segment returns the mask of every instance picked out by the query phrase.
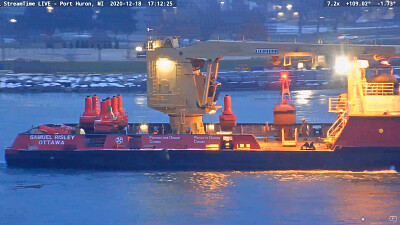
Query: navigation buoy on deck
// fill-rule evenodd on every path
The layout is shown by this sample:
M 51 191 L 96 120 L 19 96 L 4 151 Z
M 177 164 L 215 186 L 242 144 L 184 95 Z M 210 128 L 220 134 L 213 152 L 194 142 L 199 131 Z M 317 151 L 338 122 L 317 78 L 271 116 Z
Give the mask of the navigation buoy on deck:
M 95 110 L 92 103 L 93 103 L 92 98 L 89 96 L 88 95 L 85 99 L 85 110 L 81 117 L 80 116 L 79 124 L 80 122 L 80 127 L 84 129 L 87 132 L 93 131 L 94 126 L 94 122 L 97 118 L 98 120 L 98 115 Z
M 92 108 L 94 112 L 98 117 L 100 113 L 99 106 L 99 98 L 95 93 L 92 97 Z
M 236 115 L 234 115 L 231 109 L 231 97 L 228 95 L 227 94 L 224 98 L 224 109 L 222 113 L 223 114 L 219 116 L 221 130 L 224 131 L 231 131 L 236 125 Z
M 111 101 L 108 97 L 108 99 L 104 100 L 100 103 L 101 107 L 100 114 L 100 118 L 99 120 L 95 120 L 94 125 L 94 132 L 97 133 L 108 133 L 115 132 L 119 129 L 117 129 L 117 124 L 113 114 L 111 110 Z
M 112 107 L 112 111 L 114 115 L 114 116 L 118 117 L 119 116 L 118 105 L 118 100 L 114 95 L 111 100 Z
M 123 118 L 123 127 L 128 126 L 128 114 L 125 113 L 123 109 L 123 106 L 122 97 L 119 93 L 117 96 L 118 102 L 118 111 L 119 113 L 121 118 Z
M 274 114 L 274 124 L 277 128 L 279 133 L 277 134 L 281 134 L 283 128 L 285 132 L 285 137 L 291 138 L 293 132 L 291 129 L 296 123 L 296 115 L 295 108 L 291 101 L 290 91 L 289 89 L 290 85 L 289 72 L 287 71 L 282 71 L 280 80 L 281 86 L 281 95 L 278 104 L 274 106 L 273 110 Z

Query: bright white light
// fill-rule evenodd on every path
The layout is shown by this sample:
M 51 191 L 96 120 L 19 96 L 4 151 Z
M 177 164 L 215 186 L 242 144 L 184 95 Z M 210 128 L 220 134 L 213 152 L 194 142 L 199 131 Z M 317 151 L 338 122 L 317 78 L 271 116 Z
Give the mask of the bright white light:
M 211 110 L 210 109 L 209 114 L 215 114 L 216 112 L 216 110 Z
M 172 61 L 168 60 L 170 59 L 164 58 L 160 58 L 158 59 L 156 64 L 159 69 L 164 70 L 170 69 L 172 66 Z
M 215 125 L 213 124 L 209 124 L 208 127 L 208 131 L 214 131 L 215 127 Z
M 384 60 L 380 62 L 382 63 L 380 64 L 385 65 L 389 65 L 389 62 L 386 60 Z
M 220 4 L 223 5 L 226 3 L 223 1 L 221 1 Z
M 334 68 L 336 73 L 341 75 L 345 75 L 349 72 L 351 67 L 351 63 L 347 57 L 343 56 L 338 56 L 335 61 L 335 65 Z
M 286 9 L 290 11 L 292 8 L 293 7 L 292 4 L 287 4 L 286 8 L 288 8 Z
M 304 67 L 304 63 L 300 62 L 298 64 L 298 69 L 303 69 Z
M 136 52 L 140 52 L 144 50 L 143 49 L 141 46 L 138 46 L 135 48 Z
M 52 13 L 54 9 L 53 7 L 49 6 L 50 7 L 46 7 L 48 13 Z
M 297 12 L 293 12 L 293 16 L 298 16 L 300 14 Z
M 148 132 L 148 125 L 146 124 L 141 124 L 140 127 L 140 131 L 143 132 Z
M 282 12 L 278 12 L 277 16 L 278 15 L 280 17 L 284 16 L 284 13 Z
M 364 68 L 364 69 L 369 67 L 369 63 L 368 60 L 357 60 L 358 65 L 360 68 Z
M 14 23 L 18 22 L 16 21 L 18 20 L 13 18 L 9 20 L 9 22 Z

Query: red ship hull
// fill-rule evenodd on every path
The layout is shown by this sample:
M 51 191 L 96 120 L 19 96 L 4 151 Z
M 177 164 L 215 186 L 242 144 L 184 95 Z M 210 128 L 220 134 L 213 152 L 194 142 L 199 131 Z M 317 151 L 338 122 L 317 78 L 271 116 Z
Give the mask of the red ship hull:
M 400 116 L 349 116 L 345 126 L 343 130 L 334 145 L 334 148 L 339 147 L 377 147 L 375 148 L 384 147 L 393 147 L 395 148 L 400 146 Z
M 205 134 L 201 135 L 189 134 L 179 135 L 95 134 L 37 134 L 23 133 L 18 135 L 11 147 L 6 149 L 6 160 L 9 167 L 29 167 L 103 169 L 152 170 L 245 170 L 347 170 L 354 171 L 399 169 L 400 165 L 400 152 L 399 133 L 393 133 L 385 132 L 390 123 L 376 122 L 376 124 L 383 128 L 385 134 L 392 134 L 391 139 L 398 138 L 386 146 L 384 142 L 361 142 L 362 146 L 355 146 L 358 136 L 346 143 L 342 137 L 337 140 L 335 151 L 330 149 L 311 151 L 298 150 L 301 148 L 288 149 L 283 147 L 264 149 L 256 139 L 254 135 L 211 135 Z M 352 121 L 356 121 L 362 125 L 365 121 L 361 118 L 350 118 L 348 124 L 356 126 Z M 344 129 L 342 135 L 348 132 L 356 133 L 350 125 Z M 251 124 L 247 127 L 254 126 L 260 128 L 262 124 Z M 375 143 L 375 146 L 366 146 L 371 143 Z M 366 129 L 362 132 L 371 132 Z
M 41 168 L 68 168 L 91 169 L 126 170 L 155 170 L 166 171 L 175 170 L 218 171 L 241 170 L 247 171 L 266 170 L 335 170 L 358 171 L 392 170 L 400 167 L 400 148 L 354 148 L 348 149 L 344 148 L 342 149 L 329 152 L 307 151 L 264 151 L 242 150 L 220 150 L 216 151 L 204 150 L 145 150 L 141 149 L 135 150 L 54 150 L 39 151 L 25 150 L 7 150 L 6 157 L 8 167 Z

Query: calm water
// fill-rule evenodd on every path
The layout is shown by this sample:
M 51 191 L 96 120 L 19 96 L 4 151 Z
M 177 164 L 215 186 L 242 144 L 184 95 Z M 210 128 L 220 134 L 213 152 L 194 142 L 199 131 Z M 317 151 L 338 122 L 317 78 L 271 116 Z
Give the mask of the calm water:
M 70 170 L 20 169 L 7 169 L 4 163 L 4 148 L 10 145 L 17 133 L 27 130 L 31 125 L 50 123 L 77 122 L 80 114 L 83 110 L 83 99 L 86 94 L 45 93 L 41 94 L 0 94 L 0 225 L 17 224 L 138 224 L 372 224 L 396 224 L 389 221 L 389 216 L 398 216 L 400 221 L 400 174 L 393 171 L 381 171 L 358 173 L 331 171 L 317 172 L 295 171 L 206 173 L 190 172 L 113 172 Z M 272 107 L 277 100 L 278 92 L 266 91 L 250 91 L 248 92 L 231 92 L 233 103 L 232 107 L 240 122 L 273 122 Z M 337 96 L 341 91 L 292 91 L 293 101 L 297 108 L 297 119 L 304 117 L 310 122 L 334 122 L 335 114 L 327 114 L 328 97 Z M 124 103 L 131 122 L 168 122 L 168 117 L 146 107 L 146 98 L 144 94 L 124 94 Z M 218 122 L 218 115 L 207 115 L 204 122 Z M 221 92 L 219 104 L 225 94 Z M 102 99 L 108 94 L 99 94 Z

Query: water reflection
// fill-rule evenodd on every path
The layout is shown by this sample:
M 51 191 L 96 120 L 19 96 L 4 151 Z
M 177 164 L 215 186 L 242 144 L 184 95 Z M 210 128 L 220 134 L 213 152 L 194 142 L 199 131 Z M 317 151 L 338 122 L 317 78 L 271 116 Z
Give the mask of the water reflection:
M 222 188 L 230 186 L 234 186 L 234 185 L 233 181 L 229 179 L 230 173 L 207 172 L 195 172 L 190 178 L 190 184 L 191 182 L 193 188 L 197 190 L 213 191 L 217 191 Z
M 363 216 L 368 224 L 388 224 L 388 218 L 392 215 L 400 216 L 400 174 L 393 171 L 359 172 L 327 171 L 279 171 L 257 172 L 148 172 L 100 171 L 71 170 L 21 169 L 6 169 L 4 165 L 0 165 L 0 208 L 17 211 L 24 216 L 0 213 L 1 224 L 22 224 L 36 221 L 30 224 L 49 224 L 53 220 L 62 219 L 77 225 L 84 218 L 90 217 L 90 224 L 114 224 L 113 220 L 117 214 L 120 224 L 191 224 L 195 221 L 200 224 L 358 224 Z M 62 214 L 48 214 L 48 208 L 66 213 Z
M 268 215 L 272 218 L 272 223 L 283 221 L 300 223 L 305 222 L 312 222 L 303 215 L 314 215 L 313 220 L 316 224 L 327 224 L 334 223 L 344 224 L 359 223 L 364 216 L 367 223 L 387 223 L 390 215 L 400 215 L 400 174 L 394 171 L 353 172 L 339 171 L 265 171 L 263 172 L 188 172 L 148 174 L 159 183 L 168 185 L 168 189 L 178 195 L 186 196 L 189 205 L 194 209 L 192 212 L 195 218 L 226 217 L 233 211 L 237 212 L 243 210 L 240 214 L 247 217 L 253 214 Z M 252 208 L 256 211 L 245 211 Z M 286 219 L 285 215 L 292 215 Z M 275 213 L 270 215 L 272 209 Z
M 312 97 L 314 93 L 314 91 L 310 90 L 298 90 L 300 91 L 295 91 L 293 92 L 293 96 L 294 96 L 296 100 L 295 103 L 298 105 L 305 105 L 309 104 L 310 100 Z
M 400 211 L 400 200 L 398 191 L 390 190 L 379 185 L 371 185 L 364 183 L 359 183 L 354 186 L 356 187 L 349 188 L 346 186 L 339 186 L 334 193 L 335 200 L 334 207 L 332 207 L 334 213 L 338 221 L 356 221 L 365 218 L 365 221 L 370 224 L 385 224 L 389 222 L 388 217 L 394 215 L 399 215 Z
M 207 217 L 213 215 L 218 215 L 220 209 L 228 206 L 231 200 L 229 192 L 229 188 L 234 187 L 234 184 L 230 177 L 233 173 L 205 172 L 183 172 L 171 173 L 165 172 L 167 173 L 146 173 L 146 176 L 150 177 L 154 181 L 162 185 L 160 190 L 158 187 L 156 193 L 161 193 L 169 191 L 169 195 L 180 195 L 180 197 L 187 196 L 186 194 L 190 193 L 190 204 L 197 209 L 193 212 L 198 218 Z M 171 204 L 170 207 L 181 207 L 181 205 Z M 176 193 L 171 194 L 171 191 Z
M 136 95 L 135 97 L 134 95 L 134 100 L 135 104 L 141 106 L 146 105 L 147 107 L 147 101 L 146 103 L 147 98 L 146 95 Z
M 230 179 L 230 175 L 225 173 L 207 172 L 200 173 L 193 173 L 190 178 L 190 183 L 192 188 L 199 194 L 196 196 L 194 204 L 198 205 L 200 208 L 196 213 L 197 216 L 219 215 L 219 209 L 228 206 L 230 201 L 229 192 L 226 188 L 234 186 L 234 182 Z
M 311 170 L 313 171 L 305 170 L 282 170 L 280 171 L 273 171 L 251 172 L 235 172 L 235 174 L 240 174 L 245 173 L 252 174 L 258 178 L 263 177 L 280 181 L 323 181 L 330 178 L 341 179 L 345 181 L 364 181 L 385 182 L 392 183 L 394 182 L 400 184 L 400 174 L 394 170 L 369 171 L 357 172 L 348 171 L 328 170 Z

